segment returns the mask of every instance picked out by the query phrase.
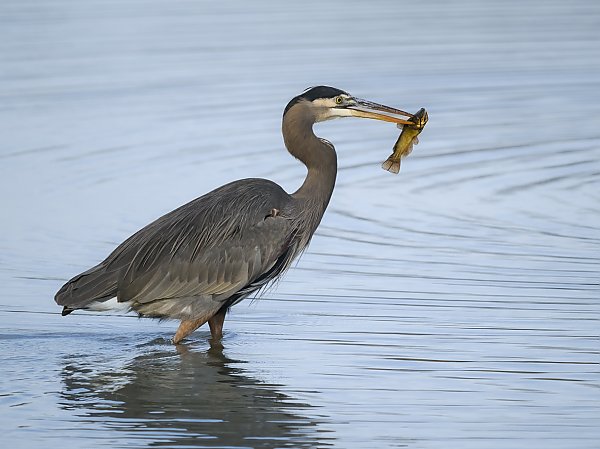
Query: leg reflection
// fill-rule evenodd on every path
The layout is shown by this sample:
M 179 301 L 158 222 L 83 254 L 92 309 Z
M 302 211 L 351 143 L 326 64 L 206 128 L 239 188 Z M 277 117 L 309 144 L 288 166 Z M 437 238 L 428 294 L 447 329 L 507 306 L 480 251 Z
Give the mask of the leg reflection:
M 75 356 L 67 359 L 62 371 L 64 408 L 79 411 L 78 417 L 98 425 L 86 426 L 87 431 L 112 429 L 123 440 L 144 438 L 149 446 L 210 447 L 246 447 L 263 448 L 288 447 L 326 447 L 331 439 L 331 434 L 323 432 L 317 418 L 311 418 L 315 413 L 314 407 L 303 404 L 278 391 L 278 386 L 263 383 L 251 377 L 239 366 L 241 362 L 229 359 L 223 352 L 223 347 L 218 340 L 212 340 L 209 351 L 200 351 L 181 344 L 175 347 L 157 343 L 145 346 L 142 353 L 126 363 L 112 361 L 109 353 L 100 362 L 97 354 L 90 358 Z

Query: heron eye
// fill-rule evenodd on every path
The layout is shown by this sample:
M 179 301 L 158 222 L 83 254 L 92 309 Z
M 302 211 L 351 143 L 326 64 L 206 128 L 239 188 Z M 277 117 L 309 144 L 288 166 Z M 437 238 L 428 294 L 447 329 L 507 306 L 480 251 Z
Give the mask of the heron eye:
M 339 105 L 343 103 L 343 98 L 341 96 L 337 96 L 335 99 L 335 103 Z

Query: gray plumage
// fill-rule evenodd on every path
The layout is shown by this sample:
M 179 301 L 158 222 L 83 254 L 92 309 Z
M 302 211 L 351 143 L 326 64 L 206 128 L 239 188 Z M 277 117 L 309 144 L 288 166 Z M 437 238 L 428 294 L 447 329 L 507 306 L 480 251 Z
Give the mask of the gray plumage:
M 231 305 L 261 287 L 285 269 L 300 250 L 294 215 L 298 218 L 292 197 L 271 181 L 259 179 L 247 179 L 233 182 L 209 193 L 165 215 L 136 233 L 116 248 L 103 262 L 69 281 L 57 294 L 56 301 L 68 309 L 83 308 L 95 302 L 107 300 L 116 297 L 119 302 L 130 302 L 133 309 L 145 316 L 190 319 L 203 315 L 209 310 L 216 311 L 224 305 Z M 272 216 L 272 209 L 281 210 L 279 214 Z
M 142 316 L 180 319 L 183 323 L 175 339 L 176 343 L 194 330 L 182 327 L 193 320 L 193 329 L 209 320 L 214 337 L 212 317 L 224 313 L 227 309 L 280 276 L 309 243 L 324 214 L 334 187 L 337 170 L 337 159 L 333 145 L 313 134 L 313 123 L 340 116 L 354 115 L 375 118 L 373 113 L 358 112 L 350 114 L 360 101 L 335 88 L 321 86 L 309 90 L 291 100 L 284 112 L 282 130 L 286 147 L 291 154 L 305 164 L 308 171 L 305 181 L 297 191 L 290 195 L 274 182 L 262 179 L 243 179 L 223 186 L 182 206 L 151 223 L 120 244 L 104 261 L 68 281 L 55 296 L 56 303 L 63 306 L 63 316 L 77 309 L 94 308 L 115 297 Z

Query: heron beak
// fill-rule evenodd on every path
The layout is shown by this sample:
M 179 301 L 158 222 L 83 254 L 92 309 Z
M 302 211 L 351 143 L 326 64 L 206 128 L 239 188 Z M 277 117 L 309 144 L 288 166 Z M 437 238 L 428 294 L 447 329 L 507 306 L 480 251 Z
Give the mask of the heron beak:
M 397 116 L 413 117 L 413 115 L 404 111 L 362 99 L 354 98 L 356 104 L 347 107 L 350 112 L 351 116 L 386 121 L 403 125 L 413 125 L 415 123 L 401 118 Z

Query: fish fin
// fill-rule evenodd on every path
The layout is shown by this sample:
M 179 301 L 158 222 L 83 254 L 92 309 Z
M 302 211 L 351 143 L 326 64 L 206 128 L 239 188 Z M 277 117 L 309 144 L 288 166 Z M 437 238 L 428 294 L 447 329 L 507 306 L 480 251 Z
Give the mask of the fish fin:
M 396 125 L 398 129 L 402 130 L 404 125 L 402 124 L 397 123 L 399 124 Z
M 400 169 L 400 160 L 395 160 L 390 156 L 387 160 L 383 162 L 381 167 L 385 170 L 395 174 L 398 174 Z
M 418 145 L 419 141 L 418 136 L 415 136 L 413 139 L 412 143 L 414 144 L 412 145 Z

